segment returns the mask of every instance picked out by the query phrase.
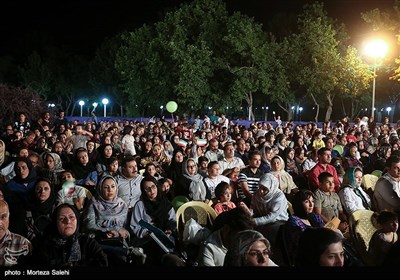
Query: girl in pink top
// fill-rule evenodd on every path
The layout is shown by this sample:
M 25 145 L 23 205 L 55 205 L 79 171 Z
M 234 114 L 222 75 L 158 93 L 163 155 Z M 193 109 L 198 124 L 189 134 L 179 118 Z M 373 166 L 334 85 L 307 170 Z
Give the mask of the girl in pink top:
M 213 207 L 217 214 L 219 214 L 225 211 L 229 211 L 237 206 L 231 201 L 232 195 L 232 188 L 229 184 L 225 182 L 222 182 L 217 185 L 215 190 L 215 194 L 218 199 L 218 203 L 214 204 Z

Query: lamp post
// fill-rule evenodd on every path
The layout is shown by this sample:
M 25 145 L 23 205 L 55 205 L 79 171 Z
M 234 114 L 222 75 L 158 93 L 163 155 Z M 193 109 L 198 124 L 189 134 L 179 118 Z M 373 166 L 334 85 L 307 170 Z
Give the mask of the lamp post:
M 48 104 L 49 109 L 50 107 L 51 113 L 53 116 L 54 114 L 54 110 L 55 104 L 53 103 L 49 103 L 51 104 Z
M 106 106 L 109 102 L 110 101 L 106 98 L 104 98 L 102 99 L 102 103 L 104 106 L 104 117 L 106 117 Z
M 164 116 L 163 115 L 163 111 L 164 107 L 162 104 L 160 107 L 161 112 L 160 117 Z
M 80 105 L 80 115 L 82 118 L 83 114 L 83 105 L 86 103 L 82 100 L 80 100 L 78 104 Z
M 93 109 L 92 110 L 92 114 L 94 112 L 98 105 L 97 101 L 96 103 L 95 101 L 93 104 L 92 102 Z
M 374 40 L 372 41 L 371 41 L 365 45 L 365 52 L 366 54 L 374 59 L 373 66 L 373 78 L 372 97 L 371 118 L 372 119 L 374 119 L 375 96 L 376 80 L 376 75 L 377 61 L 378 59 L 382 59 L 386 54 L 388 50 L 388 46 L 387 43 L 382 40 Z
M 301 122 L 301 116 L 303 109 L 303 107 L 299 107 L 299 112 L 300 124 Z
M 389 122 L 390 120 L 390 113 L 392 108 L 391 107 L 387 107 L 386 109 L 388 116 Z

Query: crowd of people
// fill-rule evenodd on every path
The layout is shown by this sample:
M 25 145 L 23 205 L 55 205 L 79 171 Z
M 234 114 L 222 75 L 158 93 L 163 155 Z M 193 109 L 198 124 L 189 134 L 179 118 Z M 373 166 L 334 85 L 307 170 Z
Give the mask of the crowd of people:
M 68 267 L 79 266 L 189 266 L 341 266 L 364 265 L 360 260 L 348 260 L 346 246 L 352 247 L 348 221 L 355 211 L 365 209 L 375 211 L 381 228 L 373 237 L 370 248 L 374 266 L 383 265 L 398 247 L 398 215 L 400 211 L 400 142 L 397 128 L 386 120 L 382 123 L 356 121 L 352 124 L 345 118 L 335 123 L 325 122 L 321 128 L 314 123 L 296 125 L 291 121 L 254 122 L 248 128 L 228 120 L 225 114 L 217 115 L 215 110 L 211 116 L 197 117 L 194 123 L 183 120 L 169 122 L 153 119 L 149 122 L 137 121 L 97 121 L 95 117 L 86 123 L 68 122 L 62 111 L 54 118 L 47 112 L 37 120 L 27 120 L 25 113 L 20 113 L 14 123 L 4 124 L 0 142 L 0 266 Z M 195 256 L 189 261 L 185 256 L 182 236 L 177 230 L 176 208 L 173 201 L 177 197 L 184 197 L 189 201 L 199 201 L 212 206 L 217 215 L 210 233 L 198 246 Z M 151 237 L 151 231 L 143 225 L 143 221 L 162 230 L 175 247 L 173 252 L 164 252 Z M 375 189 L 367 189 L 362 183 L 363 174 L 380 174 Z

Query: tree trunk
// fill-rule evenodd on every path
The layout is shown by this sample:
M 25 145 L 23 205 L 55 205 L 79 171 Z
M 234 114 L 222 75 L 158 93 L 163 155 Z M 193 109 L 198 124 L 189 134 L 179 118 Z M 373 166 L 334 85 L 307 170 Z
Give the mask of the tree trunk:
M 291 104 L 286 103 L 284 104 L 278 103 L 278 106 L 286 112 L 287 116 L 287 120 L 289 121 L 292 117 L 293 113 L 292 115 Z M 274 117 L 275 118 L 276 118 L 275 114 Z
M 314 120 L 316 122 L 318 122 L 319 111 L 320 107 L 318 102 L 317 102 L 315 97 L 312 93 L 311 96 L 314 102 L 314 104 L 316 108 L 316 112 Z
M 331 118 L 331 116 L 333 108 L 333 98 L 330 93 L 329 95 L 328 93 L 327 98 L 328 102 L 328 106 L 325 117 L 325 121 L 329 121 Z
M 248 93 L 246 99 L 246 101 L 248 105 L 247 108 L 248 106 L 248 120 L 254 120 L 254 116 L 252 108 L 253 106 L 253 98 L 252 93 Z

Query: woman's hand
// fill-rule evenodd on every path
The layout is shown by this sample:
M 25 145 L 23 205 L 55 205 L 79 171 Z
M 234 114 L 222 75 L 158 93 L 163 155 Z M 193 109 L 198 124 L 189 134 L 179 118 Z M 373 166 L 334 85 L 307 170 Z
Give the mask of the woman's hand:
M 119 235 L 119 233 L 117 231 L 113 230 L 106 232 L 106 237 L 109 238 L 118 237 Z
M 129 237 L 129 234 L 127 230 L 123 228 L 121 228 L 118 232 L 120 236 L 124 238 L 125 239 Z

